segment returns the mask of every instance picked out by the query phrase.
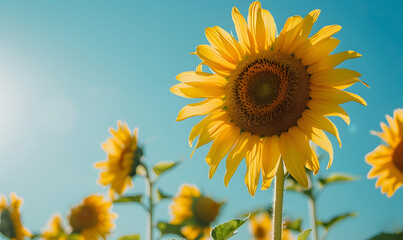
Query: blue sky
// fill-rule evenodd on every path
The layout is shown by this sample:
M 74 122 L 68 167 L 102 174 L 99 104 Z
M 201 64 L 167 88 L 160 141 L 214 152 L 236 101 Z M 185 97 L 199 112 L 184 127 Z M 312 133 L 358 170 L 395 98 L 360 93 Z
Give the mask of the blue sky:
M 93 163 L 106 157 L 99 145 L 109 136 L 108 127 L 115 127 L 118 119 L 127 121 L 131 128 L 139 127 L 140 142 L 146 143 L 146 161 L 149 166 L 163 160 L 185 159 L 184 163 L 165 175 L 158 186 L 170 193 L 175 193 L 182 182 L 195 184 L 213 198 L 228 201 L 218 222 L 222 222 L 271 202 L 273 189 L 258 191 L 254 197 L 250 196 L 243 181 L 245 170 L 243 163 L 226 189 L 223 182 L 225 167 L 221 165 L 212 180 L 208 180 L 208 167 L 204 160 L 208 147 L 204 147 L 189 160 L 191 150 L 186 141 L 191 128 L 199 119 L 195 118 L 180 122 L 175 122 L 178 111 L 190 101 L 171 94 L 168 89 L 176 83 L 175 76 L 182 71 L 193 70 L 200 61 L 191 54 L 198 44 L 206 44 L 204 28 L 217 25 L 235 33 L 231 17 L 231 9 L 234 5 L 246 16 L 250 1 L 114 1 L 42 1 L 0 1 L 0 191 L 4 196 L 14 191 L 25 200 L 23 207 L 23 222 L 33 233 L 43 229 L 51 215 L 56 212 L 66 215 L 72 205 L 91 193 L 106 193 L 107 189 L 97 185 L 98 172 L 92 168 Z M 374 187 L 376 180 L 367 180 L 366 175 L 370 168 L 364 161 L 364 156 L 381 142 L 378 138 L 369 134 L 369 130 L 380 130 L 379 123 L 396 108 L 403 107 L 402 54 L 403 27 L 400 23 L 402 4 L 398 1 L 308 1 L 262 1 L 262 6 L 272 13 L 280 30 L 288 16 L 305 14 L 318 7 L 322 12 L 313 29 L 313 33 L 326 25 L 339 24 L 344 28 L 335 36 L 342 41 L 335 51 L 354 50 L 362 54 L 362 58 L 344 63 L 342 67 L 353 69 L 363 74 L 362 79 L 371 86 L 370 90 L 359 84 L 349 89 L 367 99 L 368 108 L 352 102 L 343 105 L 351 118 L 350 126 L 335 118 L 344 146 L 340 150 L 334 137 L 330 136 L 335 148 L 335 161 L 329 170 L 325 169 L 327 163 L 322 163 L 320 174 L 343 171 L 360 177 L 356 182 L 328 187 L 318 200 L 318 217 L 326 220 L 339 213 L 356 211 L 359 215 L 335 226 L 328 239 L 366 239 L 381 231 L 394 231 L 403 227 L 403 189 L 398 190 L 390 200 Z M 145 234 L 145 212 L 138 206 L 114 206 L 119 216 L 112 240 L 123 234 L 136 233 Z M 308 227 L 307 204 L 305 199 L 292 193 L 285 193 L 285 214 L 291 217 L 304 217 L 304 228 Z M 169 220 L 168 210 L 169 200 L 157 206 L 156 219 Z M 135 178 L 132 193 L 143 192 L 144 186 L 142 178 Z M 248 239 L 247 227 L 243 227 L 236 239 Z

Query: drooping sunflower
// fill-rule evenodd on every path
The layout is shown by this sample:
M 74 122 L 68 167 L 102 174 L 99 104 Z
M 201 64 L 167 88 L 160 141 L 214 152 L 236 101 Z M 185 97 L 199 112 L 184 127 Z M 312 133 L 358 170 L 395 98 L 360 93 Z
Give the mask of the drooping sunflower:
M 253 240 L 271 240 L 272 238 L 272 221 L 268 213 L 264 212 L 257 215 L 251 215 L 249 223 L 249 229 Z M 282 233 L 282 240 L 292 240 L 293 238 L 290 230 L 284 229 Z
M 81 204 L 72 208 L 69 217 L 69 222 L 73 232 L 81 235 L 85 240 L 96 240 L 101 238 L 106 240 L 106 237 L 114 227 L 113 220 L 118 216 L 110 210 L 112 206 L 112 202 L 105 200 L 102 195 L 91 195 L 85 198 L 84 198 Z
M 389 127 L 385 123 L 381 122 L 380 126 L 384 132 L 371 132 L 375 135 L 381 138 L 386 144 L 386 145 L 381 144 L 366 156 L 366 162 L 373 167 L 368 174 L 368 178 L 378 178 L 376 182 L 376 188 L 381 187 L 381 193 L 386 193 L 388 197 L 391 197 L 396 191 L 399 188 L 403 185 L 403 109 L 399 108 L 394 111 L 393 118 L 388 115 L 386 117 Z
M 302 186 L 307 187 L 308 181 L 305 172 L 305 167 L 316 173 L 320 170 L 317 156 L 310 146 L 309 141 L 314 142 L 329 153 L 329 168 L 333 158 L 333 148 L 324 131 L 335 135 L 341 147 L 338 129 L 326 116 L 338 116 L 349 124 L 349 116 L 339 105 L 346 102 L 353 101 L 366 105 L 365 100 L 355 94 L 342 90 L 360 81 L 358 72 L 335 67 L 345 60 L 362 56 L 354 51 L 347 51 L 330 55 L 340 41 L 331 37 L 342 28 L 338 25 L 326 26 L 309 38 L 310 32 L 319 15 L 319 10 L 312 11 L 304 18 L 297 16 L 288 18 L 281 33 L 276 37 L 276 25 L 270 12 L 262 8 L 259 1 L 251 3 L 247 22 L 235 6 L 232 11 L 232 15 L 238 40 L 218 26 L 207 28 L 205 32 L 210 45 L 198 45 L 196 55 L 203 61 L 196 71 L 180 73 L 176 78 L 181 82 L 170 89 L 176 95 L 188 98 L 206 98 L 201 102 L 189 104 L 180 110 L 177 121 L 183 120 L 190 117 L 204 115 L 208 115 L 191 129 L 189 140 L 189 146 L 198 137 L 195 149 L 213 141 L 205 160 L 210 165 L 209 178 L 213 176 L 220 162 L 226 156 L 226 172 L 224 180 L 226 186 L 244 157 L 247 167 L 245 182 L 251 195 L 255 194 L 261 171 L 263 178 L 262 189 L 268 189 L 276 172 L 281 156 L 288 171 Z M 209 67 L 213 73 L 203 72 L 202 65 Z
M 113 200 L 116 192 L 120 196 L 127 188 L 132 186 L 132 178 L 135 176 L 137 167 L 140 163 L 141 158 L 143 154 L 142 150 L 138 145 L 138 130 L 136 127 L 132 133 L 127 124 L 120 121 L 118 121 L 118 129 L 116 130 L 112 128 L 110 130 L 112 137 L 107 139 L 102 145 L 103 150 L 109 155 L 107 160 L 95 163 L 94 167 L 101 169 L 100 177 L 98 183 L 105 186 L 110 184 L 109 195 Z
M 173 198 L 173 202 L 170 206 L 170 209 L 172 217 L 170 223 L 176 225 L 183 225 L 181 232 L 186 238 L 191 240 L 197 238 L 201 235 L 203 235 L 202 239 L 209 239 L 211 229 L 210 224 L 215 220 L 219 213 L 220 208 L 222 204 L 217 202 L 206 196 L 203 196 L 200 191 L 196 186 L 184 184 L 180 188 L 178 194 Z
M 57 214 L 58 215 L 54 215 L 49 222 L 47 229 L 41 234 L 41 238 L 45 240 L 67 240 L 68 238 L 68 234 L 67 234 L 63 225 L 61 216 Z
M 23 202 L 23 199 L 18 197 L 15 193 L 10 193 L 10 204 L 8 205 L 5 197 L 2 197 L 0 203 L 0 232 L 11 239 L 22 240 L 26 237 L 30 237 L 31 235 L 30 231 L 23 226 L 21 221 L 21 217 L 20 208 Z

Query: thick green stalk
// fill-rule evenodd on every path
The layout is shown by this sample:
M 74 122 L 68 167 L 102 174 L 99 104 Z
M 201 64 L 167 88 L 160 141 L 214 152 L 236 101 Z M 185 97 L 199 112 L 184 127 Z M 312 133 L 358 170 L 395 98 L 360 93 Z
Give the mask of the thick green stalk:
M 275 183 L 275 187 L 274 192 L 275 190 L 274 201 L 274 208 L 273 235 L 273 239 L 276 240 L 281 240 L 282 234 L 282 219 L 283 201 L 284 183 L 285 177 L 283 163 L 282 159 L 281 158 L 279 165 L 276 175 Z

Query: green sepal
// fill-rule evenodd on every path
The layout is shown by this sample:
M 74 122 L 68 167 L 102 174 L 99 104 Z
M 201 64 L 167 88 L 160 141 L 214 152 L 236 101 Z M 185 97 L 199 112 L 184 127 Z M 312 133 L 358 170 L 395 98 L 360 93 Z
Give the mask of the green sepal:
M 333 173 L 328 176 L 319 178 L 318 181 L 319 184 L 321 188 L 322 188 L 329 184 L 344 182 L 357 180 L 358 178 L 355 176 L 350 175 L 343 173 Z
M 157 228 L 159 229 L 161 236 L 167 234 L 175 234 L 179 236 L 184 237 L 181 231 L 181 229 L 183 225 L 176 225 L 164 222 L 158 222 L 157 224 Z
M 134 235 L 127 235 L 119 237 L 118 240 L 140 240 L 140 235 L 136 234 L 132 234 Z
M 113 201 L 113 203 L 119 203 L 136 202 L 141 203 L 142 201 L 142 197 L 144 197 L 140 194 L 141 195 L 137 195 L 127 196 L 121 197 Z
M 286 229 L 294 231 L 300 232 L 302 231 L 301 227 L 302 219 L 300 218 L 298 219 L 297 219 L 293 221 L 287 222 L 286 225 Z
M 179 163 L 177 162 L 172 161 L 169 161 L 165 162 L 160 162 L 156 164 L 153 168 L 154 173 L 158 176 L 165 172 L 166 171 L 174 167 Z
M 356 216 L 357 214 L 353 212 L 350 213 L 342 214 L 335 217 L 326 222 L 321 221 L 317 221 L 316 224 L 319 225 L 323 226 L 324 228 L 328 230 L 330 228 L 335 224 L 343 220 L 348 217 Z
M 249 216 L 243 220 L 238 219 L 234 219 L 224 223 L 218 225 L 214 227 L 211 233 L 211 237 L 212 236 L 214 240 L 225 240 L 233 236 L 237 233 L 237 229 L 240 227 L 248 220 Z
M 305 230 L 301 233 L 299 234 L 297 240 L 305 240 L 307 239 L 309 235 L 312 230 L 313 229 L 309 229 Z
M 401 232 L 399 233 L 392 234 L 388 233 L 381 233 L 371 238 L 370 240 L 399 240 L 403 239 L 403 232 Z
M 156 191 L 159 202 L 160 201 L 164 199 L 169 199 L 173 197 L 171 196 L 166 194 L 159 189 L 156 190 Z

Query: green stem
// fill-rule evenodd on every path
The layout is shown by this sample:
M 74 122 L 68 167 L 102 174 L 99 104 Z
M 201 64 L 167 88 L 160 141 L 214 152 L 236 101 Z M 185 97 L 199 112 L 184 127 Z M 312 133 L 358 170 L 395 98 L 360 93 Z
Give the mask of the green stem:
M 311 212 L 310 217 L 311 215 L 311 221 L 313 236 L 313 240 L 318 240 L 318 234 L 316 224 L 316 211 L 315 200 L 313 196 L 310 196 L 309 199 L 309 203 Z
M 311 225 L 313 234 L 313 240 L 318 240 L 318 235 L 316 223 L 316 203 L 314 189 L 314 185 L 312 181 L 312 177 L 310 172 L 308 175 L 308 179 L 310 183 L 311 187 L 310 190 L 310 194 L 308 194 L 308 202 L 310 210 Z
M 154 206 L 153 197 L 153 183 L 151 180 L 147 167 L 143 165 L 146 171 L 146 177 L 148 185 L 149 204 L 148 211 L 149 215 L 148 232 L 149 240 L 153 240 L 153 210 Z
M 283 164 L 283 160 L 281 158 L 279 165 L 276 175 L 275 183 L 274 208 L 273 237 L 274 240 L 281 240 L 282 230 L 282 217 L 283 203 L 284 181 L 285 177 Z

